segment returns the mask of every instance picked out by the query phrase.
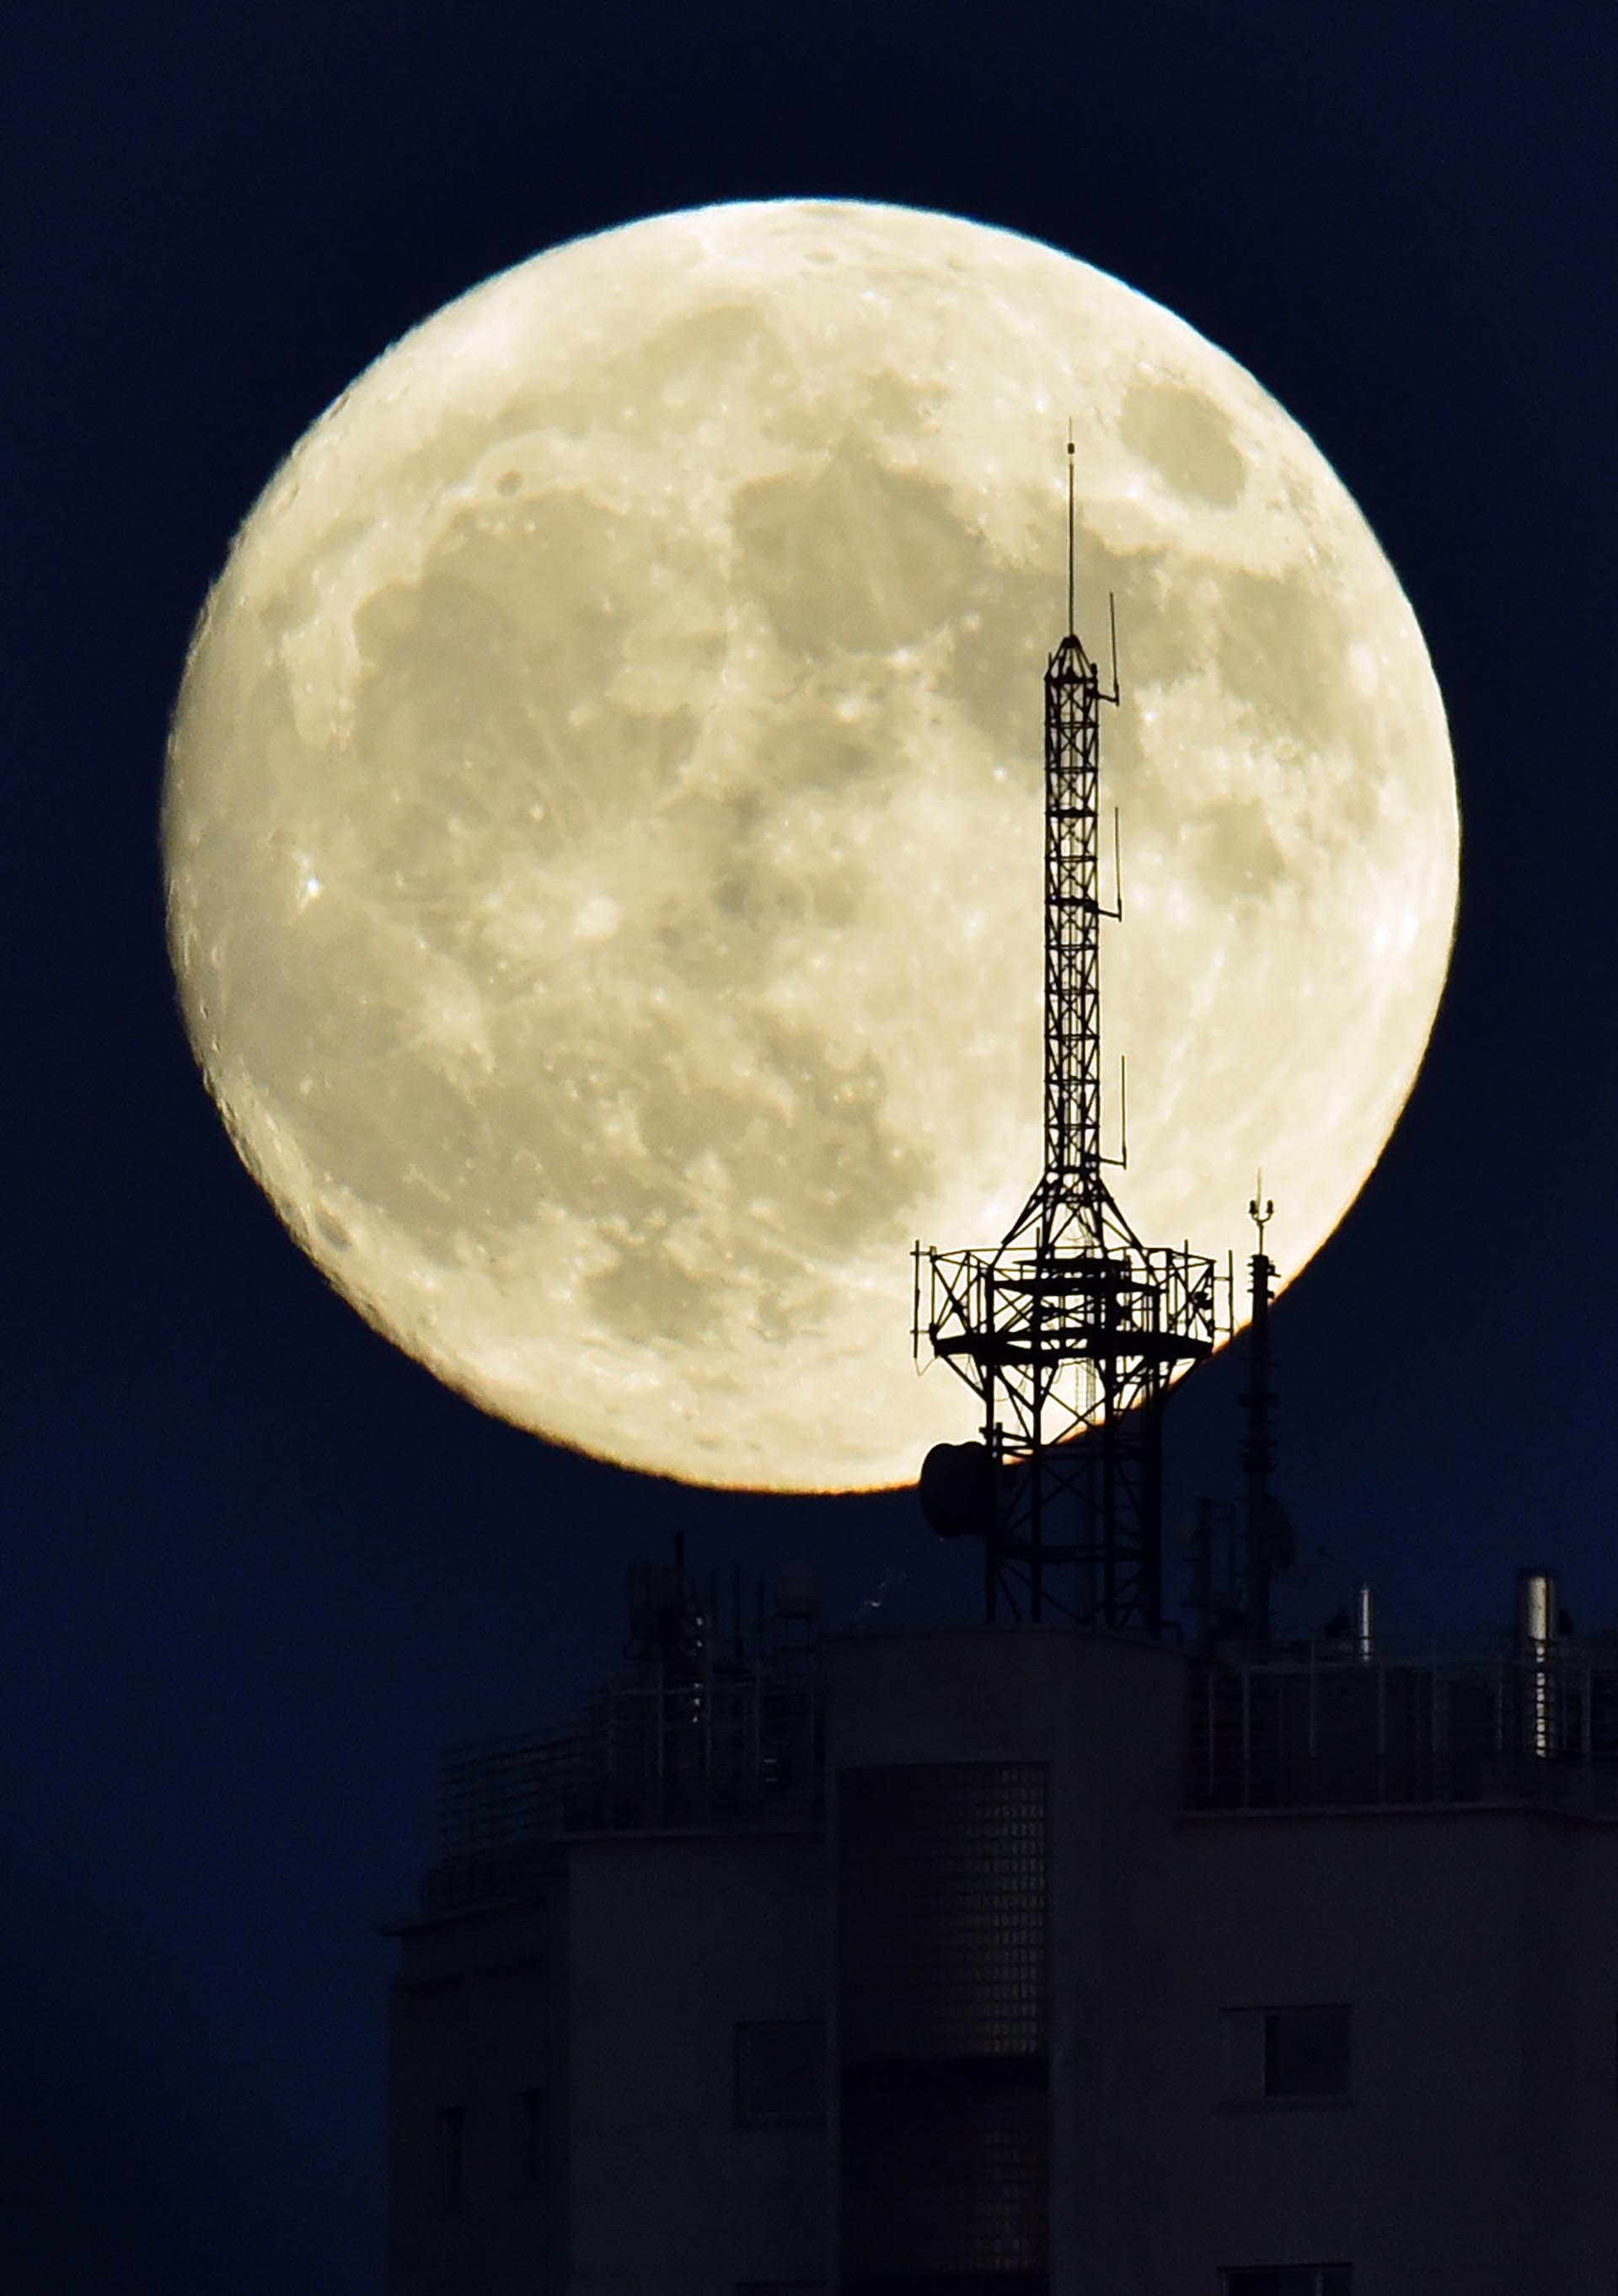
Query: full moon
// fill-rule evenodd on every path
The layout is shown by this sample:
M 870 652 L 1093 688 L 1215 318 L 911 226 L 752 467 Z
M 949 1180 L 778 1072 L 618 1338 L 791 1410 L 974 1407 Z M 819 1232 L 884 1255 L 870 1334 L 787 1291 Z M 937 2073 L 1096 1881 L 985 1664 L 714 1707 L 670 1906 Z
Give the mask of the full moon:
M 197 627 L 175 717 L 164 812 L 171 943 L 190 1037 L 236 1146 L 304 1250 L 370 1322 L 485 1409 L 610 1461 L 708 1486 L 834 1490 L 910 1482 L 930 1445 L 972 1435 L 972 1400 L 942 1365 L 919 1378 L 911 1350 L 911 1243 L 994 1244 L 1039 1177 L 1041 1103 L 1041 671 L 1066 622 L 1065 439 L 1076 439 L 1078 630 L 1107 671 L 1107 593 L 1116 593 L 1121 707 L 1103 714 L 1102 802 L 1121 811 L 1124 919 L 1103 936 L 1105 1071 L 1128 1056 L 1129 1165 L 1114 1192 L 1142 1239 L 1242 1259 L 1256 1168 L 1278 1204 L 1270 1249 L 1294 1275 L 1338 1224 L 1379 1155 L 1417 1071 L 1447 968 L 1458 883 L 1458 808 L 1444 715 L 1415 615 L 1354 502 L 1311 441 L 1247 372 L 1157 304 L 1064 252 L 977 223 L 892 207 L 792 200 L 666 215 L 553 250 L 467 293 L 388 350 L 308 431 L 246 521 Z

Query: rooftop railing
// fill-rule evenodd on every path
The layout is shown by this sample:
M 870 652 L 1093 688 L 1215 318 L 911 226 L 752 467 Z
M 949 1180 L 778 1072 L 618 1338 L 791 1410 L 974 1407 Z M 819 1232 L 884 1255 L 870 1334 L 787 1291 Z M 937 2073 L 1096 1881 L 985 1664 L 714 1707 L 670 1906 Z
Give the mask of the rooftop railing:
M 824 1768 L 819 1690 L 812 1676 L 760 1664 L 673 1679 L 657 1669 L 630 1683 L 614 1683 L 591 1699 L 580 1720 L 565 1727 L 464 1747 L 447 1757 L 440 1782 L 438 1856 L 423 1890 L 424 1909 L 436 1913 L 532 1887 L 554 1868 L 557 1844 L 572 1836 L 629 1832 L 742 1830 L 814 1822 L 821 1813 Z
M 1498 1636 L 1425 1644 L 1309 1644 L 1261 1656 L 1232 1651 L 1194 1664 L 1189 1685 L 1186 1800 L 1192 1808 L 1278 1808 L 1529 1800 L 1618 1816 L 1618 1640 L 1557 1638 L 1527 1644 Z

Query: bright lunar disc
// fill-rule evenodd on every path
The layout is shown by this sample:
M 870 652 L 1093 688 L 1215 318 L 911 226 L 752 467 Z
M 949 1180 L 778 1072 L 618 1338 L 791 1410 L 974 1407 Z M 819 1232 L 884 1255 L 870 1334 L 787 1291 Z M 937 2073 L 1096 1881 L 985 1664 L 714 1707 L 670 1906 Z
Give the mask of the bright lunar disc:
M 1144 1240 L 1242 1255 L 1255 1167 L 1278 1200 L 1277 1256 L 1295 1273 L 1335 1226 L 1379 1155 L 1421 1060 L 1447 964 L 1457 888 L 1457 801 L 1441 703 L 1413 614 L 1363 518 L 1316 447 L 1249 374 L 1159 306 L 1051 248 L 960 219 L 893 208 L 800 201 L 719 207 L 650 220 L 552 250 L 468 293 L 391 348 L 308 431 L 247 521 L 199 626 L 175 718 L 165 825 L 173 949 L 193 1041 L 237 1145 L 300 1242 L 363 1315 L 481 1406 L 624 1464 L 712 1485 L 833 1489 L 909 1481 L 930 1444 L 972 1434 L 972 1400 L 944 1367 L 912 1367 L 910 1242 L 995 1243 L 1038 1177 L 1040 1106 L 1042 667 L 1064 623 L 1064 438 L 1077 438 L 1079 632 L 1104 657 L 1107 590 L 1117 592 L 1123 707 L 1103 714 L 1103 805 L 1121 808 L 1126 921 L 1103 939 L 1106 1073 L 1127 1054 L 1130 1166 L 1117 1195 Z

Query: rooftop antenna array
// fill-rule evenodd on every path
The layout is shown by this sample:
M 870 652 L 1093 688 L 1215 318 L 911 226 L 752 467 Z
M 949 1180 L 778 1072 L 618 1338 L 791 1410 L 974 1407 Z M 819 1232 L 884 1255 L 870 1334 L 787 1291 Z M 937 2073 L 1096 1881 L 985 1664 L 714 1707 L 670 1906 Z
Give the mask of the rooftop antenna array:
M 1193 1546 L 1191 1608 L 1199 1622 L 1199 1641 L 1204 1655 L 1217 1653 L 1221 1645 L 1235 1640 L 1262 1654 L 1275 1647 L 1274 1595 L 1275 1581 L 1291 1568 L 1296 1554 L 1292 1522 L 1269 1485 L 1276 1453 L 1269 1321 L 1276 1266 L 1267 1254 L 1266 1230 L 1275 1213 L 1261 1173 L 1248 1210 L 1256 1232 L 1256 1248 L 1248 1261 L 1251 1306 L 1247 1341 L 1246 1385 L 1239 1398 L 1244 1418 L 1240 1456 L 1244 1488 L 1240 1505 L 1203 1499 Z M 1370 1650 L 1369 1588 L 1360 1588 L 1364 1620 L 1359 1635 Z M 1349 1634 L 1350 1621 L 1345 1612 L 1323 1628 L 1325 1639 Z
M 1120 1156 L 1102 1153 L 1100 923 L 1123 914 L 1115 855 L 1112 905 L 1101 900 L 1098 804 L 1101 703 L 1119 704 L 1115 613 L 1109 599 L 1113 674 L 1108 690 L 1075 630 L 1074 445 L 1069 431 L 1067 629 L 1048 660 L 1044 679 L 1044 1167 L 1032 1193 L 999 1244 L 984 1250 L 916 1246 L 913 1340 L 919 1360 L 924 1343 L 972 1389 L 982 1412 L 978 1442 L 935 1447 L 922 1465 L 921 1500 L 929 1521 L 944 1535 L 975 1535 L 985 1546 L 985 1616 L 1059 1617 L 1097 1627 L 1159 1632 L 1162 1622 L 1161 1415 L 1172 1377 L 1209 1355 L 1228 1327 L 1228 1279 L 1188 1247 L 1144 1246 L 1113 1197 L 1105 1169 L 1126 1162 L 1121 1109 Z

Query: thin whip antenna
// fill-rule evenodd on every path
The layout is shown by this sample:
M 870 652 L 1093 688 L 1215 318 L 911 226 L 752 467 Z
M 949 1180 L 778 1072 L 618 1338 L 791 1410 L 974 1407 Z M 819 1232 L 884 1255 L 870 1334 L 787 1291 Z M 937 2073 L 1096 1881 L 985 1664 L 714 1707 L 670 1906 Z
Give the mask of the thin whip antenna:
M 1074 492 L 1074 459 L 1075 450 L 1071 420 L 1067 445 L 1068 466 L 1067 634 L 1074 635 L 1075 609 Z

